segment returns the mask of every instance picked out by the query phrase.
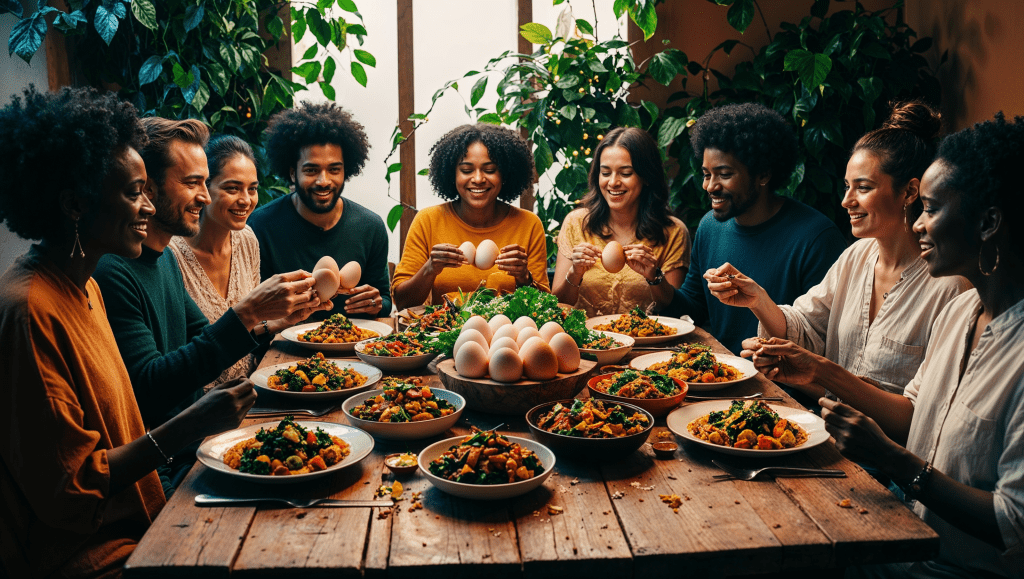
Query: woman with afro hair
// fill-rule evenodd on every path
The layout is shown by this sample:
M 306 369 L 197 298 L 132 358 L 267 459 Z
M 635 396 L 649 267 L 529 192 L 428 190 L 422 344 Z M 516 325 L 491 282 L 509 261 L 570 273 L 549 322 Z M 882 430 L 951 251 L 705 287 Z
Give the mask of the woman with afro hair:
M 21 237 L 39 241 L 0 277 L 0 340 L 5 350 L 0 359 L 0 492 L 0 568 L 10 577 L 115 577 L 165 502 L 156 468 L 192 442 L 237 426 L 256 399 L 248 379 L 225 384 L 165 423 L 147 432 L 110 325 L 99 287 L 91 277 L 104 253 L 138 258 L 155 208 L 143 190 L 148 175 L 138 150 L 147 140 L 133 106 L 91 89 L 67 89 L 43 95 L 31 87 L 0 111 L 0 220 Z
M 846 576 L 936 578 L 971 577 L 1020 577 L 1024 566 L 1024 364 L 1024 224 L 1010 225 L 1024 214 L 1019 175 L 1024 162 L 1024 116 L 1008 122 L 1000 112 L 995 118 L 949 136 L 940 144 L 937 157 L 921 178 L 920 196 L 925 207 L 912 228 L 919 236 L 920 253 L 932 277 L 963 276 L 974 286 L 948 303 L 935 320 L 924 361 L 902 395 L 878 389 L 837 364 L 787 342 L 763 344 L 751 339 L 744 344 L 755 358 L 755 364 L 770 379 L 800 384 L 817 383 L 840 397 L 842 402 L 821 398 L 822 415 L 838 449 L 848 457 L 875 465 L 903 489 L 915 512 L 940 535 L 935 560 L 849 569 Z
M 458 291 L 471 292 L 481 285 L 503 291 L 511 291 L 520 286 L 532 286 L 548 292 L 544 229 L 537 215 L 509 204 L 532 186 L 534 171 L 533 159 L 527 143 L 514 131 L 494 125 L 476 124 L 457 127 L 442 137 L 431 149 L 429 179 L 437 194 L 449 202 L 421 210 L 416 216 L 409 231 L 400 264 L 396 268 L 391 288 L 396 307 L 404 308 L 425 303 L 440 304 L 444 293 Z M 459 248 L 466 240 L 476 246 L 488 239 L 497 244 L 499 251 L 494 265 L 482 271 Z
M 565 218 L 558 239 L 559 249 L 552 292 L 563 302 L 585 310 L 589 317 L 626 312 L 636 306 L 646 308 L 653 303 L 660 309 L 671 302 L 674 290 L 682 284 L 689 264 L 690 239 L 687 227 L 669 213 L 667 186 L 660 154 L 656 144 L 649 134 L 641 129 L 619 127 L 608 132 L 595 151 L 589 175 L 590 190 L 581 203 L 583 207 L 570 212 Z M 624 248 L 625 268 L 611 272 L 600 261 L 603 249 L 614 240 Z

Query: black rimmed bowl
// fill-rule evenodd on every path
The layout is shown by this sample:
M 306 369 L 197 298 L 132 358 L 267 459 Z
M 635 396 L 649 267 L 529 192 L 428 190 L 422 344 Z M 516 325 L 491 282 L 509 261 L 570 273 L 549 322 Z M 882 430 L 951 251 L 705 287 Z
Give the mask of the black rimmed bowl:
M 534 407 L 526 413 L 526 418 L 532 437 L 552 450 L 559 457 L 571 460 L 577 459 L 591 461 L 598 461 L 606 459 L 619 459 L 639 449 L 647 440 L 654 426 L 654 416 L 645 409 L 627 403 L 603 401 L 606 407 L 618 405 L 627 413 L 641 413 L 648 418 L 648 426 L 641 432 L 617 438 L 582 438 L 553 433 L 538 427 L 539 418 L 558 404 L 570 406 L 575 402 L 574 398 L 544 403 Z

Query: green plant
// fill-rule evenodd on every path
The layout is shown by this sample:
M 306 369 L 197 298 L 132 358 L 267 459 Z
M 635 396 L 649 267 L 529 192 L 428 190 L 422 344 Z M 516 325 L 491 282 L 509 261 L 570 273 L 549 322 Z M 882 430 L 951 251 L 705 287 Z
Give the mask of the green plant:
M 759 102 L 775 110 L 793 122 L 802 145 L 797 168 L 786 190 L 782 192 L 808 203 L 835 220 L 842 229 L 848 231 L 848 221 L 837 216 L 847 158 L 854 142 L 886 116 L 891 101 L 918 97 L 937 106 L 940 98 L 940 85 L 921 54 L 933 43 L 929 37 L 915 40 L 917 35 L 900 17 L 901 0 L 884 10 L 867 11 L 858 2 L 852 10 L 837 11 L 828 17 L 829 0 L 813 0 L 809 15 L 796 24 L 784 23 L 768 44 L 757 51 L 746 45 L 755 55 L 751 61 L 739 63 L 731 77 L 708 67 L 711 55 L 720 50 L 728 54 L 741 43 L 732 39 L 717 46 L 702 63 L 691 62 L 686 65 L 691 76 L 704 80 L 697 95 L 685 91 L 672 95 L 669 102 L 686 100 L 684 104 L 667 108 L 658 128 L 658 141 L 678 163 L 678 172 L 672 181 L 672 202 L 693 230 L 709 206 L 701 185 L 700 161 L 693 157 L 688 140 L 688 127 L 709 108 L 735 102 Z M 729 5 L 728 20 L 738 31 L 744 31 L 760 8 L 756 0 L 714 0 L 718 5 Z M 709 94 L 708 82 L 712 74 L 718 81 L 720 89 Z M 894 24 L 885 21 L 896 10 Z
M 209 124 L 214 132 L 242 136 L 260 152 L 260 137 L 271 114 L 292 107 L 296 91 L 306 87 L 270 69 L 265 53 L 283 38 L 285 25 L 279 13 L 287 3 L 271 0 L 68 0 L 69 12 L 41 3 L 37 11 L 25 16 L 18 0 L 0 0 L 0 8 L 20 16 L 9 38 L 9 52 L 29 62 L 51 28 L 75 40 L 72 49 L 76 54 L 90 56 L 81 68 L 87 82 L 95 86 L 115 87 L 144 114 L 172 118 L 198 118 Z M 309 85 L 318 84 L 327 99 L 335 99 L 331 82 L 337 70 L 337 55 L 349 53 L 351 75 L 365 87 L 368 79 L 363 65 L 375 66 L 374 56 L 358 48 L 367 32 L 353 0 L 291 1 L 290 6 L 291 32 L 295 43 L 310 33 L 315 40 L 292 71 Z M 260 175 L 262 201 L 287 192 L 289 188 L 269 175 Z

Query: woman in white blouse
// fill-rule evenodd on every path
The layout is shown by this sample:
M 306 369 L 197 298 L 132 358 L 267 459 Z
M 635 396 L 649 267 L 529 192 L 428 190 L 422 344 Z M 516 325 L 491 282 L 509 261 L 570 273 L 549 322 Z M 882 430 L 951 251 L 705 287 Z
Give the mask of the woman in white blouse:
M 921 257 L 916 235 L 910 226 L 921 212 L 920 178 L 934 157 L 935 141 L 941 126 L 938 114 L 920 102 L 898 104 L 882 127 L 864 135 L 856 144 L 847 166 L 843 204 L 849 214 L 853 236 L 861 239 L 844 252 L 819 284 L 790 305 L 777 306 L 757 283 L 728 264 L 705 274 L 711 293 L 725 304 L 749 308 L 759 318 L 759 336 L 783 338 L 839 364 L 852 373 L 868 378 L 887 391 L 901 393 L 923 360 L 933 320 L 945 305 L 969 286 L 961 277 L 931 278 Z M 816 399 L 826 393 L 818 384 L 805 384 L 796 387 Z M 770 248 L 766 248 L 766 258 L 770 258 Z
M 1000 112 L 995 119 L 956 133 L 942 142 L 937 159 L 923 175 L 921 191 L 925 212 L 914 225 L 930 276 L 965 276 L 976 288 L 952 300 L 936 319 L 926 357 L 902 396 L 880 391 L 830 361 L 777 338 L 764 345 L 757 338 L 744 341 L 745 355 L 754 355 L 755 363 L 767 377 L 793 383 L 818 383 L 841 397 L 844 403 L 822 399 L 823 416 L 839 450 L 850 457 L 875 463 L 917 501 L 914 511 L 940 535 L 941 546 L 936 560 L 856 569 L 857 576 L 890 577 L 1024 577 L 1024 303 L 1024 199 L 1020 191 L 1020 172 L 1024 164 L 1024 116 L 1007 123 Z

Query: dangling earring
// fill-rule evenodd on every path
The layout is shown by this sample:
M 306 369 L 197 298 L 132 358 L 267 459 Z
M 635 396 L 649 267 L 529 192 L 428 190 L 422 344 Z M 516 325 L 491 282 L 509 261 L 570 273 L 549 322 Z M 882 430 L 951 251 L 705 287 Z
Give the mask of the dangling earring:
M 909 204 L 905 204 L 903 207 L 903 214 L 904 218 L 905 230 L 907 233 L 911 233 L 911 229 L 909 221 L 909 217 L 908 208 Z
M 978 264 L 980 273 L 984 276 L 989 276 L 993 274 L 997 269 L 999 264 L 999 250 L 997 245 L 996 250 L 996 256 L 995 263 L 991 270 L 990 269 L 987 273 L 984 269 L 982 264 L 983 244 L 979 252 L 979 260 Z
M 78 257 L 82 258 L 86 257 L 85 256 L 84 250 L 81 244 L 79 235 L 78 230 L 78 220 L 76 217 L 75 222 L 75 238 L 73 246 L 69 257 L 74 258 L 76 251 L 76 247 L 78 251 Z

